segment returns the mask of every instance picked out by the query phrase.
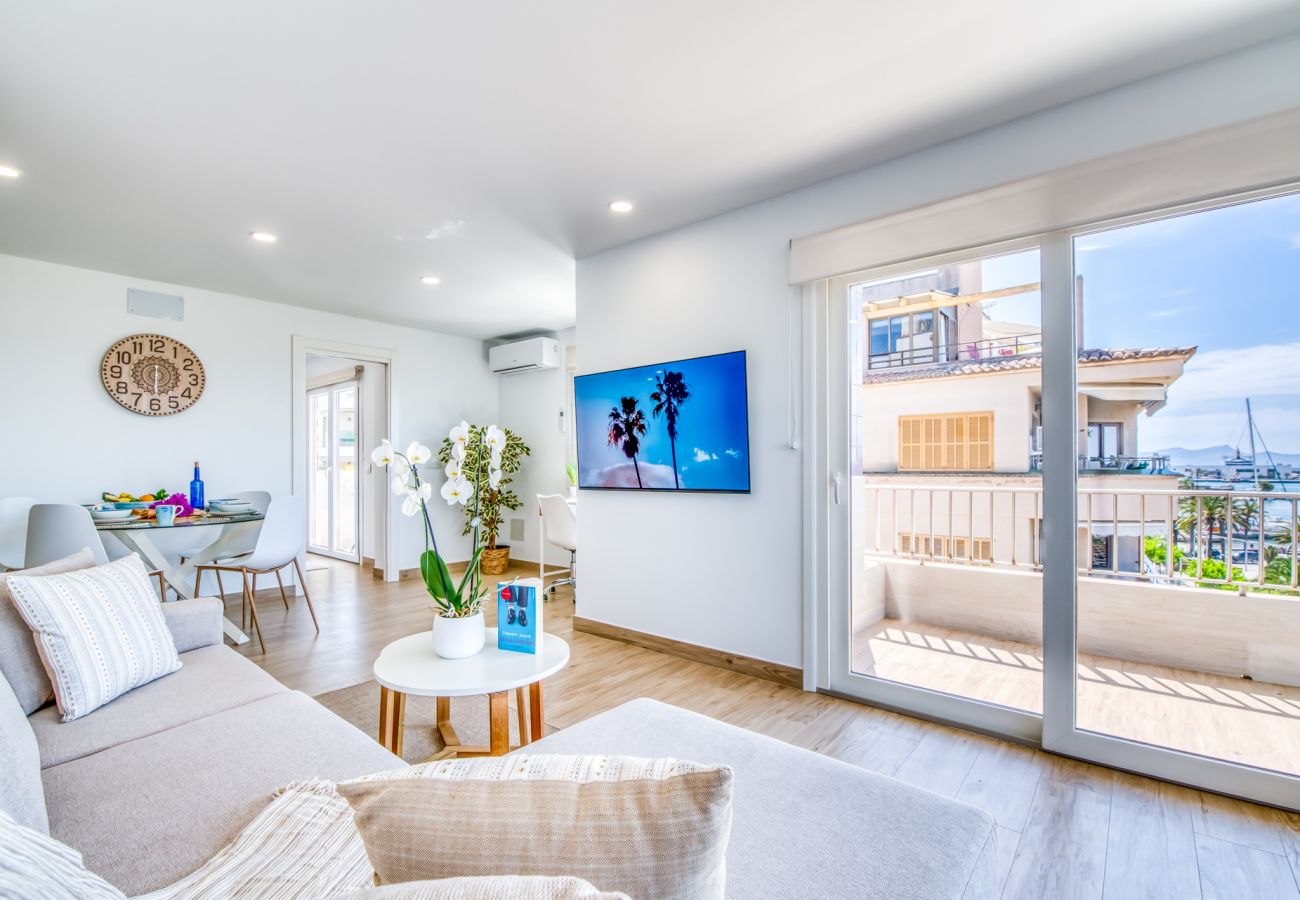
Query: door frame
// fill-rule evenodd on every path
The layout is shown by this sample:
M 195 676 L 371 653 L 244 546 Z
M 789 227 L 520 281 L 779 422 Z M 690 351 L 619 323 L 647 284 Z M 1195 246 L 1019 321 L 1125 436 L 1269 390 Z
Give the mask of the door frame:
M 307 397 L 309 413 L 313 395 L 325 395 L 328 399 L 330 438 L 329 452 L 331 473 L 326 501 L 328 505 L 327 526 L 331 543 L 329 547 L 311 544 L 309 531 L 308 551 L 344 561 L 360 564 L 362 560 L 362 546 L 365 522 L 364 507 L 368 494 L 363 490 L 362 470 L 363 462 L 361 436 L 364 432 L 365 414 L 361 392 L 361 379 L 355 377 L 307 388 Z M 356 466 L 354 470 L 355 524 L 355 552 L 350 556 L 332 545 L 337 533 L 337 473 L 339 454 L 338 393 L 349 389 L 353 391 L 356 416 L 355 424 L 356 440 Z M 309 483 L 307 493 L 309 519 L 312 512 L 312 491 Z M 309 414 L 308 427 L 310 433 L 312 420 Z M 309 446 L 309 457 L 313 449 Z
M 380 416 L 379 422 L 386 426 L 382 430 L 390 436 L 398 432 L 396 377 L 398 354 L 396 350 L 293 334 L 291 341 L 291 463 L 293 494 L 306 498 L 310 450 L 307 439 L 307 393 L 306 360 L 308 355 L 323 356 L 385 365 L 385 409 L 371 413 Z M 383 512 L 376 526 L 376 541 L 375 566 L 382 566 L 384 582 L 396 582 L 399 576 L 399 556 L 396 537 L 400 532 L 397 520 L 399 509 L 389 491 L 380 491 Z M 369 457 L 367 448 L 361 446 L 357 462 L 364 466 Z
M 805 686 L 923 718 L 1036 746 L 1059 754 L 1276 807 L 1300 811 L 1300 777 L 1077 728 L 1077 569 L 1075 528 L 1052 528 L 1058 522 L 1077 523 L 1078 478 L 1076 316 L 1074 306 L 1074 238 L 1095 232 L 1299 192 L 1300 183 L 1264 189 L 1225 194 L 1142 214 L 1113 218 L 1020 239 L 919 258 L 800 286 L 804 320 L 815 332 L 805 338 L 805 445 L 811 460 L 805 459 Z M 835 379 L 849 372 L 848 284 L 948 263 L 996 255 L 1033 246 L 1039 247 L 1043 342 L 1042 395 L 1043 423 L 1043 716 L 913 686 L 854 674 L 851 663 L 851 575 L 853 563 L 848 496 L 851 416 L 846 388 L 836 389 Z

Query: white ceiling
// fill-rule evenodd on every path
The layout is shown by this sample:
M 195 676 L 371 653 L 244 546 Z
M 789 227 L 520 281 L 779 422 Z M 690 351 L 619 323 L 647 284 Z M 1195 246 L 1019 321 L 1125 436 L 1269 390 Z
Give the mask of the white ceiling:
M 110 3 L 0 0 L 0 161 L 23 169 L 21 179 L 0 179 L 0 251 L 480 337 L 573 322 L 574 258 L 1168 69 L 1300 30 L 1300 4 L 1290 0 L 946 0 L 727 0 L 444 2 L 427 0 L 116 0 Z M 633 214 L 616 217 L 605 206 L 619 196 L 636 201 Z M 254 228 L 280 235 L 274 246 L 249 241 Z M 418 283 L 430 272 L 443 278 L 436 289 Z

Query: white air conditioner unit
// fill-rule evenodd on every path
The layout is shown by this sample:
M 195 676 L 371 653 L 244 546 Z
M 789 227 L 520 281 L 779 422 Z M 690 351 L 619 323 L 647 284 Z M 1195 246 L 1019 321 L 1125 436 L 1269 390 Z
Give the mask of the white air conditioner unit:
M 560 349 L 558 341 L 552 338 L 538 337 L 489 348 L 489 364 L 492 371 L 498 374 L 516 374 L 533 371 L 558 368 L 560 364 Z

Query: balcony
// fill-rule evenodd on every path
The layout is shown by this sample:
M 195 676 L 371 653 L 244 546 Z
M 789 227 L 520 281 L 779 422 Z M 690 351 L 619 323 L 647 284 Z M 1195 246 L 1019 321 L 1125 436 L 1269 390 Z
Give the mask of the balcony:
M 1300 755 L 1300 598 L 1295 527 L 1300 494 L 1148 489 L 1081 489 L 1078 530 L 1078 723 L 1081 728 L 1253 765 L 1295 773 Z M 863 554 L 852 601 L 854 671 L 1002 705 L 1042 712 L 1042 587 L 1040 550 L 1041 488 L 1034 486 L 874 485 L 855 479 L 855 537 Z
M 1084 474 L 1100 473 L 1122 475 L 1146 475 L 1177 474 L 1172 470 L 1170 456 L 1156 454 L 1140 456 L 1101 456 L 1079 457 L 1080 472 Z M 1034 472 L 1043 471 L 1041 451 L 1033 450 L 1030 454 L 1030 470 Z
M 970 341 L 935 344 L 929 342 L 933 335 L 917 335 L 908 339 L 914 345 L 889 352 L 870 353 L 867 358 L 866 371 L 871 371 L 949 362 L 964 362 L 1005 358 L 1031 354 L 1040 354 L 1042 349 L 1042 337 L 1040 333 L 1031 333 Z

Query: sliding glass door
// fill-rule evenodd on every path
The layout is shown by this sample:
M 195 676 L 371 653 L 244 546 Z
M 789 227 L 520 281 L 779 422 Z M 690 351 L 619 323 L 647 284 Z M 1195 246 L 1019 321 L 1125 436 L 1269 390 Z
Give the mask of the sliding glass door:
M 1236 198 L 837 279 L 825 285 L 824 467 L 827 564 L 823 689 L 992 733 L 1039 742 L 1049 750 L 1277 805 L 1300 809 L 1300 566 L 1296 527 L 1300 514 L 1300 321 L 1295 315 L 1300 269 L 1300 195 L 1287 194 Z

